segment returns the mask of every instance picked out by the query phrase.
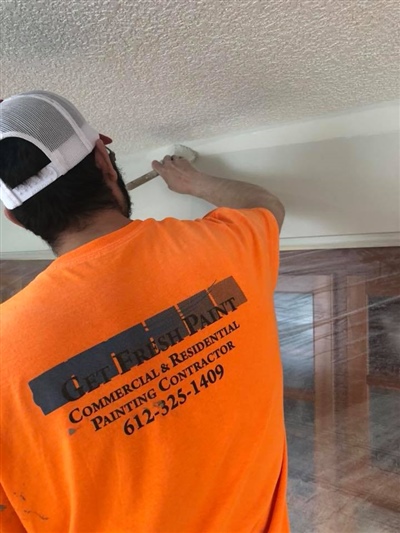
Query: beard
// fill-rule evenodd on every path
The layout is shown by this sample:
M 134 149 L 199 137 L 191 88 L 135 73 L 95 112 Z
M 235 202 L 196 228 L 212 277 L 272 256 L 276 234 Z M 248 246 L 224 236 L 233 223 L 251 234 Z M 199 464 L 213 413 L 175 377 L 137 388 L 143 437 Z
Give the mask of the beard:
M 132 202 L 128 191 L 126 187 L 123 179 L 122 172 L 119 168 L 116 163 L 115 154 L 113 154 L 113 157 L 110 157 L 111 162 L 113 167 L 117 174 L 117 184 L 122 194 L 123 199 L 122 206 L 120 202 L 119 205 L 122 214 L 128 218 L 130 218 L 132 211 Z
M 121 206 L 122 212 L 122 214 L 128 218 L 130 218 L 132 213 L 132 202 L 128 191 L 126 188 L 125 183 L 119 170 L 117 171 L 118 179 L 117 183 L 121 192 L 123 196 L 123 205 Z

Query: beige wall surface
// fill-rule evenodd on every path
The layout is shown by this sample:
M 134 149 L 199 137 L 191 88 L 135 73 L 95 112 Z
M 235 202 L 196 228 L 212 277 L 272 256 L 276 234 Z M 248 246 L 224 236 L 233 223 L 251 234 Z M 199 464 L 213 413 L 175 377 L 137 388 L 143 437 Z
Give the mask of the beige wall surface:
M 370 246 L 400 245 L 400 184 L 399 161 L 399 104 L 393 104 L 358 110 L 348 113 L 288 124 L 275 128 L 260 129 L 239 134 L 188 142 L 199 154 L 197 168 L 224 177 L 229 177 L 263 185 L 281 198 L 286 207 L 287 216 L 283 227 L 281 246 L 285 249 L 324 247 L 328 248 Z M 178 195 L 169 191 L 160 177 L 131 192 L 134 205 L 133 217 L 141 219 L 150 218 L 160 219 L 170 216 L 182 219 L 191 219 L 202 216 L 214 207 L 195 198 Z M 38 238 L 11 224 L 1 215 L 0 233 L 2 255 L 7 258 L 16 253 L 44 251 L 48 248 Z M 150 161 L 172 151 L 173 147 L 165 146 L 157 149 L 122 155 L 118 160 L 127 181 L 139 176 L 150 169 Z M 118 155 L 118 142 L 114 147 Z M 38 254 L 26 257 L 43 257 Z

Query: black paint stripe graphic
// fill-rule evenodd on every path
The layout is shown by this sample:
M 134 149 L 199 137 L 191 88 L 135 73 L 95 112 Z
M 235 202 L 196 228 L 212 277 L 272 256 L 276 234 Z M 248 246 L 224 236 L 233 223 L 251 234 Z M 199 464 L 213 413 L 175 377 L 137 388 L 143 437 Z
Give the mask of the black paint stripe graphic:
M 232 276 L 212 285 L 208 290 L 201 291 L 179 303 L 145 320 L 144 324 L 138 324 L 78 354 L 50 369 L 30 381 L 29 386 L 32 392 L 34 401 L 46 415 L 96 389 L 103 384 L 156 356 L 160 353 L 179 343 L 186 337 L 195 333 L 220 319 L 225 315 L 233 311 L 240 305 L 247 301 L 245 296 Z
M 220 305 L 230 297 L 234 297 L 234 302 L 236 307 L 246 302 L 247 300 L 244 294 L 239 286 L 232 276 L 214 284 L 210 287 L 209 292 L 213 298 L 217 305 Z

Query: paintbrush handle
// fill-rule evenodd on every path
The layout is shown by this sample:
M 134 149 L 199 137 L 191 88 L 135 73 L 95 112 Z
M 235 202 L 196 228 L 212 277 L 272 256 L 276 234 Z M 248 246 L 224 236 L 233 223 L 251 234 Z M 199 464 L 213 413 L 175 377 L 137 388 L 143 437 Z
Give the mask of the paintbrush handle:
M 153 170 L 151 171 L 125 185 L 128 191 L 132 190 L 149 181 L 153 179 L 159 175 L 156 171 Z

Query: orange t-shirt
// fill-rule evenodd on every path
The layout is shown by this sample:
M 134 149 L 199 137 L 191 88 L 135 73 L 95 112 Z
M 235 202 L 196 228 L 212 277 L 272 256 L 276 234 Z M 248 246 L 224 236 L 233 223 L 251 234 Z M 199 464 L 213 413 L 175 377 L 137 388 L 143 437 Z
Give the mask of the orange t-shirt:
M 0 518 L 3 532 L 78 533 L 284 533 L 289 530 L 285 497 L 287 468 L 283 407 L 282 374 L 273 299 L 278 269 L 278 226 L 272 214 L 263 208 L 237 210 L 218 208 L 199 221 L 180 221 L 175 219 L 134 221 L 121 229 L 93 241 L 58 258 L 26 288 L 1 306 L 1 473 Z

